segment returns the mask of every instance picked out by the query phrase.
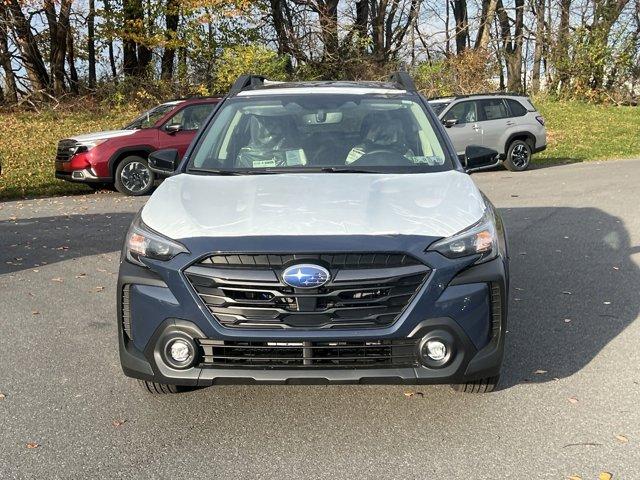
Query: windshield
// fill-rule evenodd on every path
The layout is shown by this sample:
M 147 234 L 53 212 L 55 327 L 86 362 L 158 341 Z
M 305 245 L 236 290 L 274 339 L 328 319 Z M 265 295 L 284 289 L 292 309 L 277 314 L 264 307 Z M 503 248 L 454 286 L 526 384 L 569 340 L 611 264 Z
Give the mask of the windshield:
M 124 127 L 125 130 L 130 130 L 152 128 L 159 119 L 166 113 L 174 108 L 177 104 L 176 102 L 172 102 L 159 105 L 143 113 L 129 124 Z
M 218 173 L 274 173 L 295 170 L 390 172 L 413 173 L 450 170 L 453 164 L 445 153 L 440 139 L 423 107 L 415 97 L 333 94 L 282 95 L 237 97 L 226 102 L 204 134 L 189 162 L 188 171 Z
M 438 115 L 449 105 L 449 102 L 429 102 L 430 105 L 435 114 Z

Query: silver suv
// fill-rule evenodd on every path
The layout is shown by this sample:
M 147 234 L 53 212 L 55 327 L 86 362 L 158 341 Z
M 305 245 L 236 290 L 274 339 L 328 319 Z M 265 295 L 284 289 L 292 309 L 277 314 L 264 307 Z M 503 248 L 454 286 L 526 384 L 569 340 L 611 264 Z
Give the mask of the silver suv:
M 514 94 L 480 94 L 434 99 L 429 100 L 429 104 L 445 126 L 458 155 L 463 158 L 467 145 L 482 145 L 497 151 L 506 168 L 512 171 L 522 171 L 528 168 L 532 154 L 542 151 L 546 148 L 546 131 L 543 118 L 527 97 Z

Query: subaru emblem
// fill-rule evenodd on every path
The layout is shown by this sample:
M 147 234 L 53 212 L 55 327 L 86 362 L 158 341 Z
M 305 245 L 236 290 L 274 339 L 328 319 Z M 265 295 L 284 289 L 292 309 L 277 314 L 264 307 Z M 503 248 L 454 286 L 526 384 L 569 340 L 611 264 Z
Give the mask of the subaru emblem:
M 330 278 L 330 274 L 328 270 L 317 265 L 307 264 L 289 266 L 283 273 L 283 279 L 286 284 L 295 288 L 317 288 L 327 283 Z

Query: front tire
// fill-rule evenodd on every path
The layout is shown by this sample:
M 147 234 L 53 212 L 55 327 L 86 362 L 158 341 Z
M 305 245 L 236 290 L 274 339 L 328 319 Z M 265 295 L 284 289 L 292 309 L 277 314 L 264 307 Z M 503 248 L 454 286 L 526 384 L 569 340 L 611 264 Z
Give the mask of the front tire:
M 123 194 L 133 196 L 139 196 L 148 194 L 154 186 L 155 178 L 154 172 L 150 170 L 147 160 L 139 156 L 132 155 L 124 158 L 117 166 L 115 174 L 115 186 L 118 191 Z
M 163 395 L 174 394 L 189 391 L 195 389 L 192 387 L 185 387 L 176 385 L 154 382 L 143 380 L 138 380 L 138 383 L 141 389 L 147 393 L 155 395 Z
M 511 171 L 524 171 L 529 167 L 532 154 L 532 149 L 529 143 L 522 140 L 515 140 L 509 145 L 504 163 L 504 164 L 507 169 Z
M 463 393 L 488 393 L 494 391 L 499 381 L 499 375 L 494 376 L 460 384 L 455 384 L 451 386 L 455 391 Z

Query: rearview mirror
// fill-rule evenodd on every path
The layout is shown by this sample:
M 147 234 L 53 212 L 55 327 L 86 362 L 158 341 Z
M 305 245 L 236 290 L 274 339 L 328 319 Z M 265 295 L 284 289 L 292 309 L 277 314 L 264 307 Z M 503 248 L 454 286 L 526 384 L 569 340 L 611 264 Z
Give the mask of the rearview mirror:
M 448 119 L 443 121 L 443 123 L 446 128 L 450 128 L 458 123 L 458 120 L 454 118 L 452 119 Z
M 166 132 L 170 134 L 174 134 L 178 132 L 182 129 L 182 126 L 179 124 L 169 124 L 171 125 L 166 125 L 164 128 Z
M 148 158 L 148 163 L 149 167 L 154 173 L 163 174 L 171 174 L 178 168 L 180 161 L 177 149 L 163 149 L 151 153 Z
M 475 145 L 468 145 L 465 150 L 465 170 L 469 173 L 491 167 L 496 166 L 499 162 L 497 151 L 483 146 Z

